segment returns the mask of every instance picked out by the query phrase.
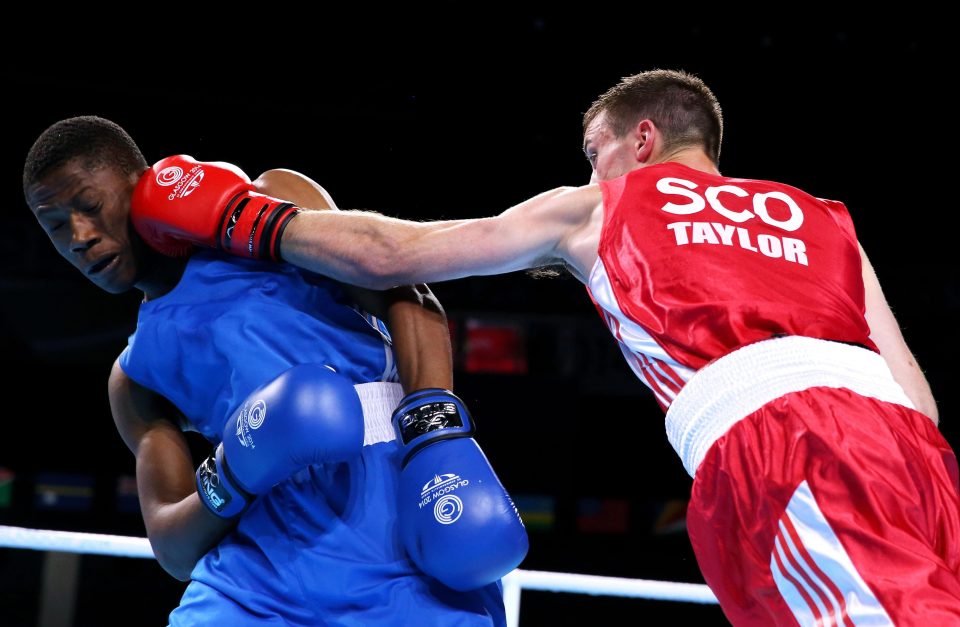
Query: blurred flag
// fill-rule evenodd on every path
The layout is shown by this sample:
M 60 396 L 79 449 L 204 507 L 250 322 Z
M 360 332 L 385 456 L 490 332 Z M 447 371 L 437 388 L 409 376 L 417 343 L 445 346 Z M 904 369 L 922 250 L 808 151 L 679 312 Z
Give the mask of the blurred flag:
M 465 371 L 476 373 L 527 374 L 527 361 L 524 331 L 520 324 L 487 322 L 476 319 L 467 319 L 465 329 L 463 364 Z
M 682 533 L 686 531 L 686 517 L 688 502 L 687 500 L 676 499 L 665 502 L 661 505 L 652 527 L 652 533 L 656 535 L 665 535 L 677 533 Z
M 514 502 L 520 514 L 524 524 L 528 530 L 547 531 L 552 530 L 555 522 L 555 500 L 552 496 L 519 494 L 514 496 Z
M 578 501 L 577 529 L 583 533 L 626 533 L 628 529 L 628 515 L 629 505 L 625 499 L 582 499 Z
M 13 491 L 14 473 L 8 469 L 0 467 L 0 508 L 6 508 L 12 505 Z
M 139 513 L 140 511 L 136 478 L 133 476 L 126 475 L 118 477 L 116 491 L 116 508 L 118 512 Z
M 93 498 L 93 478 L 87 475 L 56 473 L 42 473 L 36 477 L 34 505 L 39 509 L 85 511 L 91 509 Z

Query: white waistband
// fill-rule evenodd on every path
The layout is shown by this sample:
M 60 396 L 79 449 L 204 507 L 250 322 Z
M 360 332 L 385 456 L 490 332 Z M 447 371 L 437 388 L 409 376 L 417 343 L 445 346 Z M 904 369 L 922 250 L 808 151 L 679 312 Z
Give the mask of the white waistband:
M 709 364 L 697 372 L 681 390 L 671 405 L 666 416 L 666 428 L 669 441 L 680 456 L 688 473 L 693 476 L 712 444 L 740 419 L 754 412 L 769 402 L 786 394 L 814 387 L 846 388 L 861 395 L 913 408 L 912 404 L 880 355 L 866 349 L 836 342 L 794 336 L 763 341 L 745 346 Z
M 364 446 L 384 442 L 388 442 L 396 439 L 396 435 L 391 423 L 391 415 L 403 396 L 403 389 L 399 383 L 379 382 L 358 384 L 354 386 L 362 405 L 365 425 Z

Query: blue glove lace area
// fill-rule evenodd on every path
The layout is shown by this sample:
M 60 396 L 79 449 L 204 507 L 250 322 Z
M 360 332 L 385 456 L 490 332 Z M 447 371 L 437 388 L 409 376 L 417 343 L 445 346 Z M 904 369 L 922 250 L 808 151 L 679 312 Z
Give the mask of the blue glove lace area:
M 417 452 L 427 445 L 439 440 L 462 437 L 472 437 L 475 432 L 474 423 L 462 400 L 447 390 L 436 388 L 415 391 L 403 399 L 394 412 L 392 420 L 400 442 L 407 449 L 404 456 L 403 465 Z
M 230 470 L 221 454 L 220 459 L 220 469 L 224 477 L 219 476 L 216 452 L 203 461 L 197 470 L 196 476 L 200 495 L 205 505 L 216 515 L 225 518 L 230 518 L 245 512 L 255 497 L 243 489 Z M 236 498 L 239 502 L 233 503 Z

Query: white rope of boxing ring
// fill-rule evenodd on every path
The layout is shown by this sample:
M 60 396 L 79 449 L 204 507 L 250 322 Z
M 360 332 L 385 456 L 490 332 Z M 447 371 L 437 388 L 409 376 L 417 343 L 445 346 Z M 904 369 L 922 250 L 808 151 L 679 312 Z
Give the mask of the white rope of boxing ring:
M 672 582 L 516 569 L 503 578 L 504 597 L 509 627 L 519 626 L 520 594 L 523 589 L 554 592 L 640 598 L 652 600 L 716 604 L 716 598 L 706 585 Z M 107 555 L 119 557 L 155 558 L 147 538 L 74 532 L 32 529 L 0 525 L 0 548 L 28 549 L 53 552 Z

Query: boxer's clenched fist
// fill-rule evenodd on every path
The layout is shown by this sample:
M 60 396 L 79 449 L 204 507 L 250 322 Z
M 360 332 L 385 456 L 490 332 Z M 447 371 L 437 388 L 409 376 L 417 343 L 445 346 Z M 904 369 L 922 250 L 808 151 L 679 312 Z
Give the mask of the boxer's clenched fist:
M 186 256 L 198 245 L 219 249 L 239 256 L 280 261 L 280 239 L 285 228 L 300 210 L 293 204 L 257 193 L 249 178 L 238 167 L 222 162 L 198 162 L 186 155 L 175 155 L 157 162 L 142 175 L 136 186 L 131 203 L 131 218 L 134 228 L 151 247 L 166 255 Z

